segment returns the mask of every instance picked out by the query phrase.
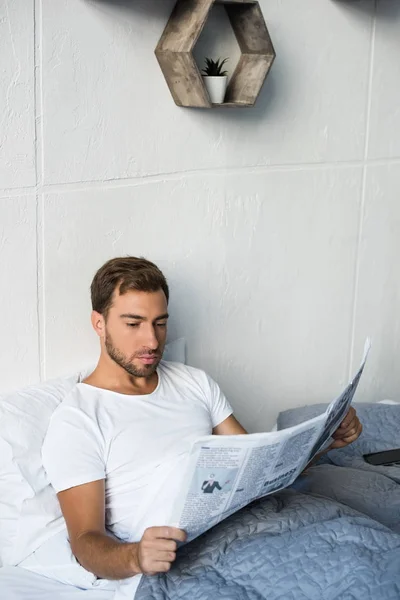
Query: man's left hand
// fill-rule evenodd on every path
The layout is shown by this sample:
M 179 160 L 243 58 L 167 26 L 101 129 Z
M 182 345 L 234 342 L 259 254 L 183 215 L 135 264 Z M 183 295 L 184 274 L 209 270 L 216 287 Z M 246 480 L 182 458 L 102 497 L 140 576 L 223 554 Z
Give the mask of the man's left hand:
M 343 448 L 357 440 L 361 434 L 362 430 L 362 425 L 357 416 L 356 411 L 352 406 L 339 427 L 332 436 L 335 441 L 332 444 L 329 448 L 329 450 Z

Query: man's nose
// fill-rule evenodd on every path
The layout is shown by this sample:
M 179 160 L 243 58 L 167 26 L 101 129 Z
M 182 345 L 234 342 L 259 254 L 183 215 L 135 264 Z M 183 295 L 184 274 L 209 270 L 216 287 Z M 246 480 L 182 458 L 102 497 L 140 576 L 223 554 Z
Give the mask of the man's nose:
M 156 350 L 157 349 L 159 344 L 158 341 L 155 331 L 154 327 L 149 327 L 146 332 L 145 337 L 143 341 L 143 345 L 148 348 L 152 350 Z

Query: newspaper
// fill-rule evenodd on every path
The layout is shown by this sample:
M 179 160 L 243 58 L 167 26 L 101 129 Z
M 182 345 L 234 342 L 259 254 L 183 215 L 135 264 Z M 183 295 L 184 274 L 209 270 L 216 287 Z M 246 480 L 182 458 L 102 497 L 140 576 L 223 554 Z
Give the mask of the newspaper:
M 255 500 L 291 485 L 314 457 L 331 443 L 331 436 L 339 426 L 349 409 L 361 377 L 371 345 L 369 339 L 365 343 L 364 357 L 357 374 L 338 398 L 332 402 L 323 414 L 293 427 L 274 432 L 227 436 L 209 436 L 198 439 L 192 446 L 184 479 L 186 483 L 171 516 L 171 524 L 186 531 L 189 542 L 233 513 Z

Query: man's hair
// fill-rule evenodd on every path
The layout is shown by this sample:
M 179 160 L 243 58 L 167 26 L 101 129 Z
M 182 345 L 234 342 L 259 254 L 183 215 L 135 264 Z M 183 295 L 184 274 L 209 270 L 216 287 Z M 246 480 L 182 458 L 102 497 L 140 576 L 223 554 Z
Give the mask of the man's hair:
M 119 294 L 122 295 L 131 290 L 147 292 L 155 292 L 161 289 L 164 293 L 168 303 L 169 297 L 169 288 L 165 277 L 158 267 L 153 263 L 143 258 L 139 258 L 128 256 L 109 260 L 98 270 L 93 279 L 91 286 L 91 295 L 92 309 L 100 313 L 106 319 L 112 304 L 114 291 L 118 290 Z

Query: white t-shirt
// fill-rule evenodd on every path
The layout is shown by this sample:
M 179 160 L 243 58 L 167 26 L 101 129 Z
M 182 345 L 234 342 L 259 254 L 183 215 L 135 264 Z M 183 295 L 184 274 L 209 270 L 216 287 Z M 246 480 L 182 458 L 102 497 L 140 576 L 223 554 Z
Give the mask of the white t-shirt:
M 57 492 L 99 479 L 105 479 L 106 525 L 111 532 L 124 541 L 139 541 L 145 529 L 150 526 L 165 525 L 173 503 L 179 495 L 187 454 L 193 441 L 202 436 L 212 434 L 212 429 L 232 414 L 232 409 L 217 384 L 203 371 L 180 364 L 161 361 L 157 371 L 159 378 L 157 387 L 153 393 L 146 395 L 126 395 L 79 383 L 53 414 L 43 448 L 43 463 L 52 484 Z

